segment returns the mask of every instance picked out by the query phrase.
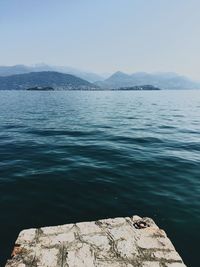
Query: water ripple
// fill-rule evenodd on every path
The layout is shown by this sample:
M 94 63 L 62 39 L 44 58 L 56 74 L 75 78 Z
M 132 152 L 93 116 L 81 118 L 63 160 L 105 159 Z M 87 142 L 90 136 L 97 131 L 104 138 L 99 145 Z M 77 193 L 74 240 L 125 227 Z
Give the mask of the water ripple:
M 200 240 L 197 229 L 200 223 L 200 142 L 199 138 L 200 128 L 200 118 L 199 114 L 200 92 L 174 92 L 167 91 L 147 93 L 147 92 L 47 92 L 1 92 L 0 107 L 0 204 L 1 211 L 0 230 L 0 245 L 4 260 L 10 254 L 11 248 L 16 236 L 21 229 L 46 225 L 52 225 L 117 216 L 126 216 L 135 214 L 152 217 L 165 229 L 188 265 L 193 266 L 199 266 L 199 254 L 198 247 Z M 186 240 L 192 240 L 189 254 Z

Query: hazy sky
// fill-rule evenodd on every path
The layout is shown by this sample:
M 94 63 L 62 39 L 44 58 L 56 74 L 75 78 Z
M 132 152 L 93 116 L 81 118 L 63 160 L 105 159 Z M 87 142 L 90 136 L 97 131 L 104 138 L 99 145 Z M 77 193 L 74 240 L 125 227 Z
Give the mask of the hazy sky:
M 58 65 L 64 65 L 97 72 L 110 72 L 121 70 L 126 72 L 145 71 L 151 72 L 156 71 L 171 71 L 184 74 L 200 80 L 200 0 L 194 0 L 0 0 L 0 65 L 28 64 L 43 63 Z

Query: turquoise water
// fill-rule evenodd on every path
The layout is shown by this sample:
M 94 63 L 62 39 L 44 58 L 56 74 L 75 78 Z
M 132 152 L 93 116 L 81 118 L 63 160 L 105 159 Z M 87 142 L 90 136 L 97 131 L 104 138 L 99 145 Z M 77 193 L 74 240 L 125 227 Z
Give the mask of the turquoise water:
M 68 223 L 72 222 L 119 216 L 127 216 L 135 214 L 152 217 L 160 227 L 164 228 L 188 266 L 199 266 L 200 220 L 200 91 L 187 91 L 103 92 L 34 92 L 0 91 L 0 251 L 1 259 L 0 266 L 8 258 L 15 240 L 20 230 L 27 228 Z

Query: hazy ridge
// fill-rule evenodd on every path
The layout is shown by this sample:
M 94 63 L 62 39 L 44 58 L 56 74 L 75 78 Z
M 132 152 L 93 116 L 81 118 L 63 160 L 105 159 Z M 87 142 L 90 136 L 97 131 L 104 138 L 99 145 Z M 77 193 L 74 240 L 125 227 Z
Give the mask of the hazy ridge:
M 131 74 L 127 74 L 123 72 L 119 71 L 106 78 L 98 74 L 90 72 L 85 72 L 74 68 L 61 66 L 51 66 L 44 64 L 38 64 L 34 66 L 17 65 L 13 66 L 0 66 L 0 90 L 4 89 L 8 90 L 15 89 L 23 89 L 32 86 L 53 86 L 64 89 L 85 89 L 89 89 L 93 88 L 112 89 L 119 89 L 123 87 L 129 87 L 145 85 L 151 85 L 163 89 L 200 89 L 200 83 L 182 75 L 170 72 L 149 73 L 143 72 L 138 72 Z
M 91 89 L 95 89 L 99 88 L 95 85 L 87 81 L 73 75 L 50 71 L 45 71 L 41 72 L 34 72 L 22 74 L 0 77 L 0 90 L 25 90 L 31 87 L 42 86 L 51 86 L 56 88 L 54 89 L 67 90 L 76 90 L 83 89 L 87 90 Z
M 197 82 L 190 79 L 184 76 L 179 75 L 175 73 L 155 73 L 149 74 L 151 73 L 140 72 L 131 74 L 127 74 L 122 72 L 116 72 L 108 78 L 106 80 L 102 81 L 96 82 L 97 85 L 103 88 L 118 88 L 126 86 L 135 86 L 147 84 L 164 89 L 200 89 L 200 82 Z
M 33 66 L 20 65 L 8 66 L 0 66 L 0 76 L 6 76 L 19 74 L 23 74 L 33 72 L 52 71 L 60 72 L 62 73 L 74 75 L 86 80 L 90 82 L 94 82 L 103 80 L 106 79 L 102 76 L 95 73 L 88 72 L 79 70 L 79 69 L 74 68 L 65 66 L 52 66 L 44 64 L 37 64 Z

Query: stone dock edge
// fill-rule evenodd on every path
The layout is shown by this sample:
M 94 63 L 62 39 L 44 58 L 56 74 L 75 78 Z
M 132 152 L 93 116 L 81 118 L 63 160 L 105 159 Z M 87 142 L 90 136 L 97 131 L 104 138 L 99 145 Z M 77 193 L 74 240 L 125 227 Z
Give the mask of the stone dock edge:
M 151 218 L 142 218 L 138 216 L 129 217 L 109 219 L 105 219 L 91 222 L 85 222 L 69 224 L 57 226 L 23 230 L 19 235 L 17 239 L 10 259 L 6 262 L 6 267 L 89 267 L 181 267 L 186 267 L 176 250 L 164 231 L 159 228 Z

